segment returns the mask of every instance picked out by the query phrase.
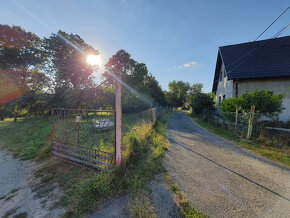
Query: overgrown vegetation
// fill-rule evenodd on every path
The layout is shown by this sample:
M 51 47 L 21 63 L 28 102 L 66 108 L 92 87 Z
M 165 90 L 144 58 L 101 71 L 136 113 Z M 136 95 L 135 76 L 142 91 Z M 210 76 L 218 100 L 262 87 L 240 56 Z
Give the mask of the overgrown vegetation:
M 65 191 L 60 203 L 68 208 L 65 216 L 77 216 L 89 212 L 93 212 L 102 201 L 114 195 L 125 192 L 129 192 L 131 200 L 130 209 L 134 216 L 139 217 L 148 214 L 144 217 L 148 217 L 152 215 L 148 210 L 151 206 L 145 197 L 141 198 L 143 192 L 147 182 L 156 173 L 163 169 L 161 159 L 167 146 L 167 141 L 164 136 L 166 131 L 165 124 L 169 115 L 168 112 L 158 120 L 153 129 L 151 124 L 142 124 L 131 129 L 123 138 L 123 162 L 121 166 L 112 170 L 111 172 L 91 172 L 90 176 L 81 177 L 79 173 L 79 169 L 75 169 L 78 173 L 74 173 L 61 170 L 57 167 L 49 167 L 50 170 L 57 169 L 57 172 L 52 172 L 58 178 L 63 177 L 60 182 L 63 186 Z M 140 209 L 140 205 L 145 206 Z M 68 166 L 70 169 L 75 167 Z
M 130 196 L 129 212 L 138 217 L 150 217 L 154 214 L 152 208 L 146 188 L 146 183 L 153 178 L 154 174 L 163 170 L 162 161 L 164 154 L 164 150 L 167 149 L 166 128 L 166 123 L 171 112 L 163 114 L 160 119 L 156 121 L 154 127 L 149 123 L 144 123 L 140 125 L 132 127 L 123 137 L 123 149 L 122 154 L 123 162 L 121 166 L 108 172 L 89 170 L 64 163 L 63 161 L 53 160 L 47 158 L 50 153 L 50 121 L 48 117 L 30 118 L 20 118 L 18 123 L 13 123 L 13 119 L 9 119 L 1 122 L 0 131 L 0 136 L 4 147 L 11 151 L 17 156 L 23 159 L 36 159 L 44 161 L 41 168 L 35 174 L 36 177 L 40 177 L 41 183 L 47 187 L 52 187 L 55 182 L 62 188 L 63 194 L 59 202 L 58 206 L 65 206 L 67 209 L 65 216 L 80 216 L 95 211 L 99 204 L 111 196 L 123 193 L 128 192 Z
M 290 166 L 290 151 L 289 147 L 286 146 L 282 147 L 278 147 L 274 145 L 276 144 L 264 144 L 260 142 L 262 141 L 255 141 L 245 140 L 243 139 L 239 136 L 232 132 L 203 120 L 199 117 L 193 117 L 192 119 L 199 125 L 204 128 L 215 134 L 224 138 L 228 140 L 245 148 L 255 152 L 267 158 L 272 160 L 277 161 L 285 165 Z
M 188 201 L 183 192 L 181 192 L 178 185 L 173 183 L 173 182 L 170 176 L 169 175 L 165 175 L 164 178 L 164 180 L 170 188 L 171 190 L 174 194 L 174 199 L 177 205 L 180 209 L 181 213 L 184 217 L 199 218 L 203 218 L 208 217 L 207 215 L 199 211 L 190 205 Z

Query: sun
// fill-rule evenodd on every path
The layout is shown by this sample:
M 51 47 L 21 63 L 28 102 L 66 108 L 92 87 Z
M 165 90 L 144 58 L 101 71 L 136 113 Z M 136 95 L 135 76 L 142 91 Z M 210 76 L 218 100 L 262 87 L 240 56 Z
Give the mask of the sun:
M 100 66 L 101 64 L 101 60 L 100 55 L 88 55 L 86 60 L 88 64 L 89 64 L 93 66 Z

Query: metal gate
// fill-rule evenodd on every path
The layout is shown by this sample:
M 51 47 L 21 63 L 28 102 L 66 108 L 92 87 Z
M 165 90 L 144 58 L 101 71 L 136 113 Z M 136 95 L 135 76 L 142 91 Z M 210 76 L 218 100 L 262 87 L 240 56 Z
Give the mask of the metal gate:
M 101 110 L 79 109 L 75 109 L 53 108 L 51 111 L 52 120 L 51 127 L 51 153 L 53 157 L 78 165 L 79 165 L 89 168 L 109 170 L 115 163 L 115 110 Z

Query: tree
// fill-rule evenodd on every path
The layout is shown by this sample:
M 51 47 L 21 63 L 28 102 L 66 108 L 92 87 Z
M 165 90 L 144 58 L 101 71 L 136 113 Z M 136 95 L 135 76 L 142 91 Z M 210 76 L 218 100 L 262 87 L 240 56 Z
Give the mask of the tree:
M 142 63 L 138 63 L 133 59 L 132 59 L 130 54 L 124 50 L 121 50 L 111 57 L 106 65 L 107 71 L 104 76 L 109 80 L 114 88 L 113 82 L 115 75 L 120 74 L 124 88 L 122 91 L 122 95 L 123 111 L 126 112 L 138 111 L 146 109 L 157 104 L 161 105 L 165 105 L 165 97 L 163 92 L 158 82 L 148 71 L 146 64 Z
M 60 30 L 59 30 L 57 34 L 53 34 L 48 38 L 44 39 L 46 52 L 49 54 L 47 61 L 47 65 L 50 66 L 50 71 L 54 78 L 55 84 L 56 89 L 61 88 L 59 89 L 76 88 L 81 89 L 94 86 L 93 78 L 93 68 L 87 64 L 86 59 L 88 54 L 94 54 L 96 55 L 100 53 L 85 42 L 79 35 L 75 34 L 68 34 Z
M 200 115 L 203 111 L 214 111 L 215 107 L 214 106 L 214 100 L 212 95 L 203 93 L 199 93 L 197 94 L 196 94 L 192 101 L 191 105 L 192 109 L 192 113 L 196 115 Z
M 122 80 L 127 81 L 129 75 L 131 75 L 135 66 L 136 62 L 136 61 L 132 59 L 130 54 L 124 50 L 118 50 L 116 54 L 112 56 L 106 64 L 105 66 L 107 70 L 104 74 L 105 77 L 110 80 L 112 84 L 113 83 L 114 77 L 117 73 L 118 74 L 121 76 Z
M 15 121 L 16 121 L 18 112 L 26 106 L 25 98 L 23 96 L 31 91 L 36 92 L 38 89 L 39 84 L 44 84 L 46 79 L 47 78 L 43 72 L 39 70 L 44 60 L 42 44 L 41 39 L 31 32 L 27 32 L 19 26 L 0 25 L 0 45 L 2 49 L 2 53 L 0 61 L 0 82 L 1 80 L 0 89 L 0 106 L 8 103 L 14 101 L 11 105 L 14 112 Z
M 192 84 L 190 88 L 189 89 L 186 99 L 187 104 L 190 105 L 190 104 L 195 96 L 200 93 L 202 93 L 203 84 L 199 83 L 195 83 L 197 84 Z
M 183 106 L 186 101 L 186 99 L 188 92 L 190 88 L 190 84 L 182 81 L 177 81 L 177 83 L 174 79 L 173 81 L 169 83 L 169 92 L 167 92 L 167 99 L 170 105 L 175 107 L 179 107 Z
M 281 113 L 284 109 L 282 103 L 283 95 L 281 94 L 275 95 L 270 92 L 266 90 L 255 90 L 257 91 L 249 92 L 244 94 L 238 98 L 230 98 L 225 100 L 220 103 L 219 107 L 223 113 L 230 112 L 234 112 L 236 108 L 237 108 L 244 112 L 250 112 L 251 106 L 255 106 L 255 112 L 265 116 L 272 117 Z

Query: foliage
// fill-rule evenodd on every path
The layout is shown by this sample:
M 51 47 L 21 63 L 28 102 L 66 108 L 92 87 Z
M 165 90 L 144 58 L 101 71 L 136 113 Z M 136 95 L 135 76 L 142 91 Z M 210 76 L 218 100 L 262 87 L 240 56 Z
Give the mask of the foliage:
M 240 98 L 229 98 L 227 99 L 226 99 L 220 102 L 219 106 L 220 110 L 224 113 L 231 112 L 236 112 L 236 108 L 241 108 L 242 103 L 242 99 Z
M 146 208 L 150 209 L 150 202 L 145 198 L 140 200 L 139 198 L 148 180 L 152 178 L 154 174 L 162 170 L 162 158 L 168 142 L 165 137 L 166 129 L 165 123 L 166 124 L 169 114 L 167 113 L 160 118 L 152 130 L 152 125 L 144 124 L 136 126 L 127 133 L 123 139 L 123 144 L 125 148 L 124 152 L 122 152 L 123 157 L 123 161 L 121 166 L 108 173 L 100 173 L 84 178 L 79 178 L 79 180 L 72 183 L 68 178 L 66 187 L 62 200 L 62 204 L 67 206 L 69 210 L 65 213 L 68 217 L 81 215 L 85 213 L 94 211 L 99 203 L 104 199 L 124 191 L 129 191 L 130 196 L 133 200 L 130 204 L 130 212 L 133 214 L 144 214 L 148 215 L 152 212 L 141 210 L 140 205 L 141 201 L 145 204 Z M 62 174 L 67 174 L 70 172 L 62 172 Z
M 165 96 L 157 80 L 150 74 L 148 72 L 147 66 L 143 63 L 139 63 L 132 59 L 130 54 L 123 50 L 121 50 L 111 57 L 106 65 L 107 71 L 104 76 L 110 81 L 111 86 L 113 86 L 113 82 L 116 76 L 120 75 L 123 83 L 123 89 L 122 93 L 123 99 L 122 101 L 123 105 L 123 111 L 126 112 L 139 111 L 144 110 L 154 105 L 165 105 Z
M 75 34 L 68 34 L 64 32 L 59 30 L 57 34 L 53 34 L 48 38 L 44 38 L 45 49 L 48 54 L 48 61 L 50 68 L 51 73 L 54 79 L 55 87 L 58 88 L 78 88 L 93 87 L 93 71 L 92 66 L 88 65 L 86 61 L 87 54 L 98 54 L 99 52 L 89 45 L 85 43 L 83 39 L 79 35 Z
M 193 99 L 197 94 L 202 93 L 203 84 L 199 83 L 195 83 L 197 84 L 192 84 L 190 88 L 189 89 L 188 93 L 186 97 L 186 101 L 189 105 L 191 103 Z
M 202 93 L 198 93 L 193 99 L 191 103 L 192 111 L 192 113 L 198 115 L 202 113 L 202 112 L 206 110 L 207 111 L 213 111 L 214 109 L 214 103 L 213 96 L 209 94 Z
M 169 86 L 169 91 L 167 92 L 166 93 L 167 102 L 173 107 L 181 107 L 185 104 L 187 96 L 187 94 L 190 88 L 190 84 L 182 81 L 177 81 L 173 80 L 173 81 L 169 83 L 168 88 Z
M 0 25 L 0 44 L 3 50 L 0 61 L 0 106 L 9 103 L 11 103 L 9 107 L 10 111 L 14 112 L 16 118 L 19 112 L 27 107 L 27 105 L 31 106 L 34 102 L 31 101 L 35 99 L 41 94 L 43 89 L 47 86 L 47 76 L 41 70 L 41 65 L 44 61 L 43 48 L 41 39 L 31 32 L 27 32 L 19 26 Z M 2 111 L 2 118 L 5 113 Z M 27 95 L 26 98 L 22 96 Z
M 278 114 L 282 112 L 283 108 L 282 103 L 283 95 L 281 94 L 275 95 L 270 92 L 266 90 L 255 90 L 257 91 L 249 92 L 244 94 L 238 98 L 231 98 L 223 100 L 220 104 L 219 107 L 223 113 L 230 112 L 235 112 L 236 108 L 240 109 L 244 112 L 249 112 L 251 108 L 251 106 L 255 106 L 255 112 L 259 113 L 262 115 L 269 116 L 273 116 Z
M 93 72 L 98 70 L 93 68 L 86 63 L 86 58 L 88 54 L 99 54 L 99 52 L 87 43 L 77 34 L 70 34 L 60 30 L 56 33 L 52 33 L 50 37 L 42 39 L 37 36 L 33 33 L 27 32 L 20 27 L 16 26 L 0 25 L 0 44 L 3 49 L 3 53 L 0 60 L 0 121 L 7 117 L 15 117 L 15 122 L 18 116 L 26 116 L 44 114 L 49 113 L 51 107 L 106 109 L 104 108 L 114 108 L 115 89 L 114 84 L 115 75 L 120 74 L 123 85 L 122 101 L 123 111 L 128 112 L 134 112 L 141 111 L 153 106 L 166 105 L 165 95 L 156 78 L 149 73 L 146 64 L 142 63 L 137 63 L 127 51 L 121 50 L 111 57 L 105 66 L 107 70 L 104 74 L 104 80 L 101 85 L 96 86 Z

